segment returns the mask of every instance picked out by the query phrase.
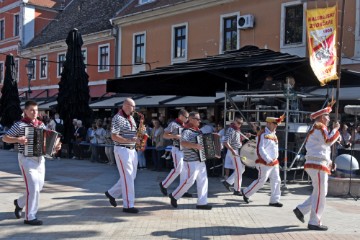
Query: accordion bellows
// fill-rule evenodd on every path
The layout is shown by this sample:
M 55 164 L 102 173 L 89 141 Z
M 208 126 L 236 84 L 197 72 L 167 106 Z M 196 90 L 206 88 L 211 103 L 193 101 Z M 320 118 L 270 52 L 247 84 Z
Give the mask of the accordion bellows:
M 25 135 L 29 142 L 25 145 L 24 150 L 24 156 L 29 157 L 38 157 L 42 156 L 51 157 L 55 150 L 55 147 L 57 143 L 59 134 L 55 131 L 45 129 L 30 127 L 25 127 Z

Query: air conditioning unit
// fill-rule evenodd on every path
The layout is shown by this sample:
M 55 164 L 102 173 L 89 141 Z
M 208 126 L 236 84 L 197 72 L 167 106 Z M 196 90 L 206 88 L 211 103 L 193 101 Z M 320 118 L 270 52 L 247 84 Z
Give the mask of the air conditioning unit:
M 246 29 L 253 28 L 254 26 L 254 16 L 250 14 L 246 14 L 248 15 L 243 15 L 238 17 L 237 22 L 238 29 Z

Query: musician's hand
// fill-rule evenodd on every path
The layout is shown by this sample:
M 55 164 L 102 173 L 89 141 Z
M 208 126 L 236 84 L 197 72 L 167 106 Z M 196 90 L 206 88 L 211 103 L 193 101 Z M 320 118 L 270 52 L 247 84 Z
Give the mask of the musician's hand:
M 60 150 L 62 146 L 62 143 L 61 142 L 57 142 L 59 143 L 55 146 L 55 150 L 56 152 Z
M 26 145 L 28 141 L 26 137 L 24 136 L 20 137 L 18 137 L 17 140 L 18 143 L 24 145 Z
M 140 144 L 140 139 L 136 137 L 132 137 L 134 138 L 131 138 L 128 140 L 132 142 L 130 143 L 135 143 Z
M 200 151 L 201 150 L 203 149 L 203 146 L 199 144 L 195 144 L 193 148 Z
M 247 133 L 244 135 L 248 138 L 249 138 L 253 135 L 251 133 Z
M 231 152 L 233 156 L 239 156 L 233 149 Z
M 174 135 L 174 138 L 172 139 L 180 140 L 181 139 L 181 135 Z

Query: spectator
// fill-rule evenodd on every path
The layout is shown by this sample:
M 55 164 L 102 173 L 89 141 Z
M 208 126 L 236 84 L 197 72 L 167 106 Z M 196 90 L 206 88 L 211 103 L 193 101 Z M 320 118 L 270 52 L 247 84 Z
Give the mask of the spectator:
M 98 156 L 103 155 L 102 152 L 103 150 L 105 155 L 104 147 L 103 149 L 102 146 L 99 146 L 99 144 L 104 144 L 105 142 L 105 138 L 106 132 L 104 128 L 103 129 L 103 124 L 101 120 L 100 119 L 96 121 L 96 129 L 94 134 L 96 139 L 96 143 L 97 145 L 93 148 L 92 149 L 92 154 L 91 161 L 105 162 Z M 94 158 L 93 156 L 94 154 Z
M 348 127 L 346 123 L 344 123 L 341 125 L 340 136 L 338 140 L 338 149 L 349 149 L 351 146 L 351 135 L 348 131 Z
M 161 157 L 164 152 L 164 145 L 163 134 L 164 130 L 160 123 L 158 119 L 153 119 L 153 128 L 151 132 L 152 145 L 156 148 L 152 151 L 152 155 L 154 166 L 154 171 L 162 171 L 163 165 L 163 160 Z
M 82 126 L 82 122 L 81 120 L 77 120 L 77 126 L 74 133 L 74 140 L 75 138 L 74 147 L 74 155 L 73 159 L 79 158 L 77 159 L 82 159 L 81 148 L 80 143 L 86 140 L 86 129 Z
M 106 126 L 105 137 L 105 144 L 108 146 L 105 146 L 105 153 L 107 157 L 109 162 L 108 164 L 111 165 L 115 165 L 115 161 L 114 150 L 113 142 L 111 138 L 111 123 Z

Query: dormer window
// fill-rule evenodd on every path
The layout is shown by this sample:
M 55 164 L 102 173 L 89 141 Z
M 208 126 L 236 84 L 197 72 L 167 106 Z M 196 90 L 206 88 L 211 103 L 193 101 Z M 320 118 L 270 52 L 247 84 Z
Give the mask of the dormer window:
M 139 5 L 141 5 L 149 3 L 156 1 L 154 0 L 139 0 Z

